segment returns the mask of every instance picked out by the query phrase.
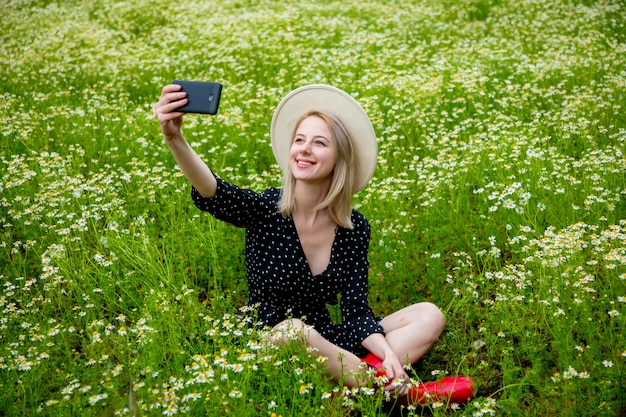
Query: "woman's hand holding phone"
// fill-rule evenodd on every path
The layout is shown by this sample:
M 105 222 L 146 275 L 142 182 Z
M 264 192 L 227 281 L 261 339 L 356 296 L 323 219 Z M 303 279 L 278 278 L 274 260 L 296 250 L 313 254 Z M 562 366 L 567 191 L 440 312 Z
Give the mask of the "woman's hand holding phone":
M 182 116 L 186 113 L 211 114 L 216 114 L 218 110 L 222 87 L 221 83 L 208 82 L 186 81 L 181 81 L 175 80 L 169 85 L 163 87 L 160 99 L 154 106 L 155 112 L 158 119 L 164 136 L 166 140 L 172 139 L 181 134 L 182 120 Z
M 181 134 L 181 130 L 184 113 L 179 111 L 180 107 L 184 106 L 188 102 L 186 92 L 181 91 L 182 87 L 176 84 L 171 84 L 163 87 L 159 101 L 154 106 L 155 113 L 159 122 L 165 140 L 173 139 Z

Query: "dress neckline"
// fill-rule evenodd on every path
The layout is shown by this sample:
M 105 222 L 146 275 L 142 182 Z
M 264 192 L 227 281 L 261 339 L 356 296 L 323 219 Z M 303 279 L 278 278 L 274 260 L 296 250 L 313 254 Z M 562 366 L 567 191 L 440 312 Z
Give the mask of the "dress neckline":
M 326 275 L 331 266 L 333 262 L 335 247 L 337 243 L 339 231 L 339 225 L 335 226 L 333 241 L 331 247 L 329 259 L 328 263 L 322 272 L 317 274 L 313 274 L 300 239 L 295 223 L 295 222 L 291 216 L 289 219 L 293 230 L 293 234 L 298 243 L 299 250 L 307 266 L 307 270 L 311 277 L 315 279 L 320 278 Z

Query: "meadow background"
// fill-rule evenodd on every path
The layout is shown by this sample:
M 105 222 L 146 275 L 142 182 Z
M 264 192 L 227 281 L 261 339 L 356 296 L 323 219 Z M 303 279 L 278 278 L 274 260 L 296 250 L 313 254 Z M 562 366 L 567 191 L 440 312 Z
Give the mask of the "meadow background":
M 212 415 L 266 416 L 390 415 L 615 416 L 626 415 L 626 156 L 626 7 L 623 1 L 508 0 L 334 1 L 158 0 L 100 1 L 0 0 L 0 416 Z M 192 206 L 188 185 L 163 144 L 152 108 L 163 86 L 175 78 L 223 82 L 222 106 L 215 117 L 187 115 L 184 132 L 192 145 L 223 178 L 258 191 L 280 184 L 280 171 L 273 161 L 268 132 L 273 109 L 288 91 L 308 83 L 331 83 L 358 98 L 369 114 L 379 137 L 379 162 L 373 181 L 357 196 L 357 206 L 372 222 L 370 297 L 375 312 L 381 315 L 423 299 L 440 305 L 449 323 L 435 347 L 412 371 L 416 379 L 434 380 L 446 374 L 470 374 L 479 384 L 475 400 L 459 407 L 436 403 L 420 409 L 388 405 L 368 389 L 342 393 L 325 378 L 323 360 L 308 355 L 298 343 L 279 349 L 267 345 L 246 302 L 243 231 L 215 221 Z

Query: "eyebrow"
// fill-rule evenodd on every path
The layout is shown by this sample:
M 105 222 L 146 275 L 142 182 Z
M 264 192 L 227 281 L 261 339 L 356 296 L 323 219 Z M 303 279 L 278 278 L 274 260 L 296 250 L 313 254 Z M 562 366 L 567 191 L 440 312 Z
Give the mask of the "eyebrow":
M 319 138 L 326 139 L 324 140 L 330 141 L 330 138 L 327 137 L 323 135 L 318 135 L 320 134 L 312 136 L 314 139 Z M 307 136 L 301 133 L 296 133 L 296 136 L 295 134 L 294 139 L 298 137 L 305 137 Z

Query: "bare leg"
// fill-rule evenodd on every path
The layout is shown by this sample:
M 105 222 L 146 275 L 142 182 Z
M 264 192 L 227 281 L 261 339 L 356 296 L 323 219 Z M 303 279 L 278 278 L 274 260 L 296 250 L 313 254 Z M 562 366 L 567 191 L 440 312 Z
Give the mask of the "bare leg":
M 441 312 L 433 303 L 419 303 L 404 308 L 384 318 L 381 322 L 386 334 L 385 339 L 391 348 L 406 365 L 412 364 L 425 354 L 437 339 L 445 327 L 445 318 Z M 345 385 L 355 387 L 364 383 L 363 374 L 362 360 L 352 353 L 335 345 L 326 339 L 318 332 L 297 319 L 292 319 L 281 322 L 275 327 L 272 342 L 278 344 L 293 340 L 293 336 L 289 334 L 295 331 L 302 337 L 309 347 L 314 348 L 317 354 L 327 358 L 327 369 L 332 378 L 336 381 L 343 380 Z
M 388 316 L 381 320 L 381 324 L 385 331 L 387 341 L 390 346 L 399 357 L 407 365 L 413 364 L 427 352 L 442 332 L 445 326 L 446 322 L 444 315 L 434 304 L 423 302 L 406 307 Z
M 273 343 L 279 344 L 286 342 L 293 337 L 285 337 L 285 334 L 295 331 L 300 333 L 307 343 L 309 347 L 315 349 L 315 354 L 327 358 L 327 368 L 330 375 L 336 382 L 343 380 L 345 386 L 355 387 L 364 381 L 359 376 L 364 368 L 361 359 L 352 353 L 335 345 L 326 339 L 318 332 L 310 326 L 306 326 L 301 320 L 295 319 L 283 321 L 274 327 L 274 333 L 271 339 Z

